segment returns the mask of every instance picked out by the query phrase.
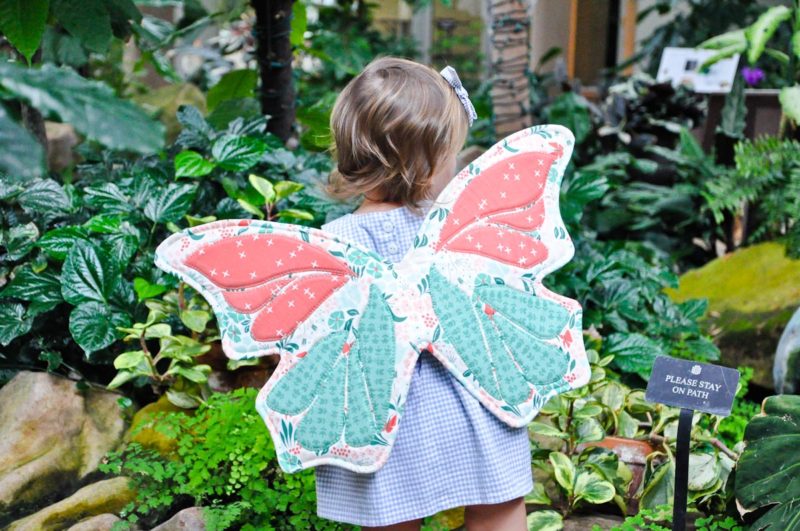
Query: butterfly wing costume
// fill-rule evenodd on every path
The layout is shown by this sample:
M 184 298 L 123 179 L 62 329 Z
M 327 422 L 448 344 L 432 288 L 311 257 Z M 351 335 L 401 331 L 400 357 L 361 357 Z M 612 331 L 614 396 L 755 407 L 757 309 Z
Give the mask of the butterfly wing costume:
M 575 142 L 571 133 L 561 126 L 539 126 L 519 131 L 495 145 L 455 177 L 429 210 L 411 249 L 399 263 L 391 263 L 356 244 L 317 229 L 257 220 L 222 220 L 183 230 L 167 238 L 156 250 L 156 266 L 185 280 L 209 301 L 217 317 L 226 354 L 235 360 L 279 353 L 280 363 L 257 397 L 256 405 L 273 438 L 281 467 L 288 473 L 326 463 L 362 473 L 374 472 L 386 462 L 402 422 L 403 407 L 419 352 L 429 350 L 472 395 L 501 420 L 514 428 L 527 425 L 551 396 L 587 384 L 590 372 L 582 342 L 581 309 L 577 302 L 546 290 L 541 279 L 570 260 L 575 251 L 558 209 L 560 184 Z

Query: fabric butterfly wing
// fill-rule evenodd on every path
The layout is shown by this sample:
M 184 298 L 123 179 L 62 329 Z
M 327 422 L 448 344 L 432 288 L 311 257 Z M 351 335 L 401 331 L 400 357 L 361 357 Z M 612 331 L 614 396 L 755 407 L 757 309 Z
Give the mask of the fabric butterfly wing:
M 163 270 L 177 275 L 208 299 L 218 319 L 224 351 L 230 358 L 239 359 L 279 353 L 282 358 L 272 377 L 260 391 L 256 404 L 272 435 L 281 467 L 288 472 L 330 462 L 362 473 L 376 470 L 387 458 L 397 432 L 396 426 L 417 354 L 405 338 L 413 321 L 401 317 L 389 306 L 389 293 L 401 293 L 405 289 L 391 265 L 380 257 L 322 231 L 292 225 L 250 220 L 229 220 L 210 223 L 176 233 L 160 244 L 156 252 L 156 264 Z
M 433 353 L 484 405 L 511 426 L 525 426 L 552 395 L 587 383 L 590 372 L 582 343 L 581 310 L 577 302 L 546 290 L 541 279 L 567 262 L 575 251 L 560 217 L 558 202 L 560 183 L 574 144 L 572 133 L 560 126 L 540 126 L 521 131 L 500 142 L 459 173 L 442 193 L 421 228 L 413 251 L 403 261 L 432 263 L 423 283 L 441 328 L 433 345 Z

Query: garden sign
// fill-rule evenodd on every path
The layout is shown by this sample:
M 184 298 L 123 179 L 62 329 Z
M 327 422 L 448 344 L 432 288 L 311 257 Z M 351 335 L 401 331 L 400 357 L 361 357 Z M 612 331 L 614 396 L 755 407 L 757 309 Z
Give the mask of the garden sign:
M 662 356 L 658 356 L 655 360 L 646 392 L 646 400 L 681 408 L 678 428 L 675 485 L 673 509 L 673 531 L 685 530 L 685 523 L 688 481 L 689 444 L 693 413 L 697 410 L 725 417 L 730 414 L 739 379 L 739 372 L 731 368 Z

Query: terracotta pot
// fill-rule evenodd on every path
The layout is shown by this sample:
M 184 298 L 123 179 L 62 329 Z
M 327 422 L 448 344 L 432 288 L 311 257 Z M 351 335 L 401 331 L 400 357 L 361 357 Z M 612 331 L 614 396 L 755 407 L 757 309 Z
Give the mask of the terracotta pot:
M 614 452 L 619 458 L 623 462 L 629 467 L 632 473 L 632 479 L 628 488 L 628 501 L 627 514 L 632 515 L 638 513 L 638 500 L 635 496 L 642 483 L 648 455 L 656 450 L 649 442 L 612 436 L 607 436 L 604 440 L 597 442 L 583 444 L 578 447 L 579 450 L 589 447 L 599 447 L 608 449 Z

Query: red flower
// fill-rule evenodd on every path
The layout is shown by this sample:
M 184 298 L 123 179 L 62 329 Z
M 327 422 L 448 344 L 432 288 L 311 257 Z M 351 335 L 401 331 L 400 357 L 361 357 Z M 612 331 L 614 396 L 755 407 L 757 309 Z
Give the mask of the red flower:
M 384 427 L 384 431 L 390 434 L 396 425 L 397 421 L 397 416 L 393 415 L 387 422 Z
M 298 359 L 299 358 L 302 358 L 306 356 L 307 355 L 307 351 L 304 351 L 297 354 Z
M 495 314 L 495 310 L 489 305 L 488 304 L 484 304 L 484 309 L 483 309 L 485 314 L 491 317 Z

